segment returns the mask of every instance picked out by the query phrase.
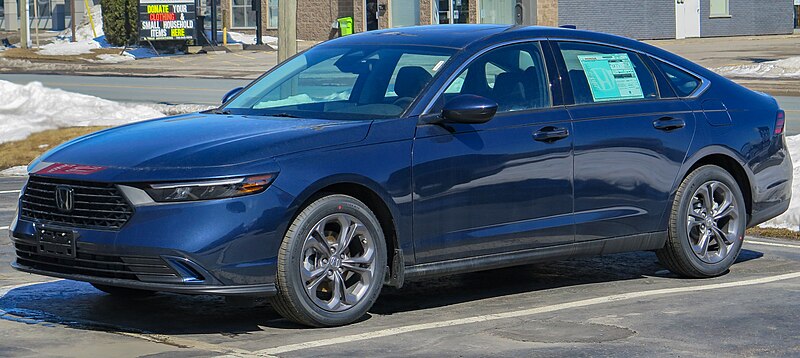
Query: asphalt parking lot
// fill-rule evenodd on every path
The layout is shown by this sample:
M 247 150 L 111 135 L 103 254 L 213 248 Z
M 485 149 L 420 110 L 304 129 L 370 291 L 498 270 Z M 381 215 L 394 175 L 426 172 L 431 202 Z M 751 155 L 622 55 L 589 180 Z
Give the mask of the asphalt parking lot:
M 359 322 L 342 328 L 306 329 L 281 319 L 264 300 L 227 301 L 221 297 L 160 294 L 143 299 L 120 299 L 107 296 L 86 284 L 19 273 L 8 267 L 14 256 L 5 228 L 0 233 L 0 357 L 84 356 L 259 357 L 354 356 L 462 356 L 466 357 L 511 356 L 799 356 L 800 349 L 800 243 L 762 238 L 748 238 L 738 261 L 727 275 L 709 280 L 687 280 L 674 277 L 657 264 L 655 255 L 647 252 L 578 259 L 409 282 L 403 289 L 385 289 L 369 315 Z M 21 178 L 0 178 L 0 229 L 12 221 Z

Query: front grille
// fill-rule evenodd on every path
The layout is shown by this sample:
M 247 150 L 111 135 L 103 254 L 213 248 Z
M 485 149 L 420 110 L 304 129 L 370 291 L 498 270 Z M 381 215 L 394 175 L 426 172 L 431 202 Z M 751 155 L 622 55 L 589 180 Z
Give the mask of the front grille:
M 21 217 L 29 220 L 75 227 L 95 229 L 115 230 L 120 228 L 129 220 L 133 213 L 132 208 L 113 184 L 77 181 L 31 176 L 21 200 Z M 74 190 L 74 209 L 69 212 L 63 212 L 56 207 L 56 191 L 57 186 L 66 186 Z
M 38 254 L 36 246 L 20 243 L 15 243 L 18 264 L 37 269 L 56 273 L 85 275 L 97 277 L 121 279 L 149 282 L 163 282 L 180 281 L 179 277 L 171 267 L 160 257 L 145 257 L 139 256 L 133 257 L 105 255 L 87 253 L 78 248 L 75 258 L 46 256 Z

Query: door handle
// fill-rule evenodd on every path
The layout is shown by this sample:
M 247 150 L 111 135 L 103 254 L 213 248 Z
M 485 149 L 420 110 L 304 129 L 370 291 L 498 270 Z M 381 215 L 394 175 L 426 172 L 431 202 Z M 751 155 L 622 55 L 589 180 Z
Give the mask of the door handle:
M 533 139 L 537 141 L 546 142 L 553 142 L 565 138 L 569 136 L 569 130 L 565 128 L 561 128 L 549 126 L 550 127 L 545 127 L 533 133 Z
M 652 122 L 655 129 L 666 131 L 671 131 L 677 129 L 683 128 L 686 124 L 684 120 L 670 117 L 664 117 Z

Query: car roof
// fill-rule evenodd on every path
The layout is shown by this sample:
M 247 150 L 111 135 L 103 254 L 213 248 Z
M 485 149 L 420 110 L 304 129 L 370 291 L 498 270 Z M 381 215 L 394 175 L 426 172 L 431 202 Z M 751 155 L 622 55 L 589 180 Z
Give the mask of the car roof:
M 432 25 L 405 27 L 363 32 L 348 36 L 338 38 L 326 42 L 325 44 L 338 45 L 409 45 L 443 47 L 460 49 L 483 38 L 508 30 L 512 26 L 506 25 L 461 24 L 457 25 Z
M 388 43 L 395 45 L 411 45 L 447 47 L 457 49 L 462 49 L 476 42 L 499 42 L 510 38 L 543 37 L 571 38 L 593 40 L 615 43 L 623 37 L 589 31 L 552 27 L 479 24 L 452 24 L 450 25 L 429 25 L 395 28 L 357 33 L 353 35 L 342 37 L 326 42 L 326 44 L 348 45 L 352 44 L 375 45 L 384 45 Z
M 568 28 L 536 26 L 502 25 L 486 24 L 452 24 L 448 25 L 429 25 L 395 28 L 357 33 L 353 35 L 338 38 L 325 42 L 321 46 L 360 45 L 425 46 L 451 48 L 459 50 L 473 46 L 480 47 L 503 42 L 525 39 L 544 38 L 567 40 L 581 40 L 608 44 L 645 52 L 655 56 L 688 68 L 707 76 L 713 76 L 710 72 L 695 64 L 660 48 L 630 38 L 604 33 Z

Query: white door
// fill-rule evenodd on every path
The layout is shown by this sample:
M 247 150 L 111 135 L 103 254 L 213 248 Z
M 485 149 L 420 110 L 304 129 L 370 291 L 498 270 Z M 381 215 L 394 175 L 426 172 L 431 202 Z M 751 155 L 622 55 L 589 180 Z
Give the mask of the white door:
M 676 38 L 679 39 L 690 37 L 700 37 L 700 0 L 676 0 Z

